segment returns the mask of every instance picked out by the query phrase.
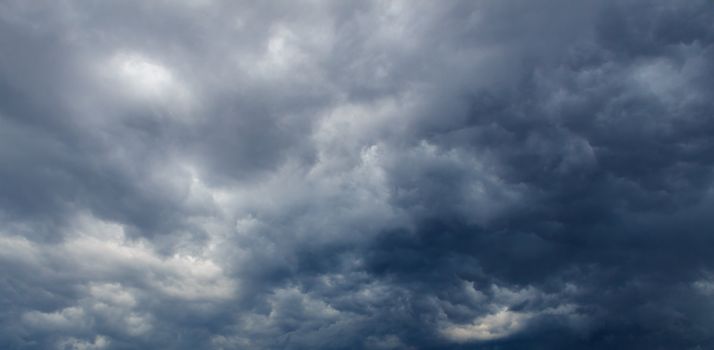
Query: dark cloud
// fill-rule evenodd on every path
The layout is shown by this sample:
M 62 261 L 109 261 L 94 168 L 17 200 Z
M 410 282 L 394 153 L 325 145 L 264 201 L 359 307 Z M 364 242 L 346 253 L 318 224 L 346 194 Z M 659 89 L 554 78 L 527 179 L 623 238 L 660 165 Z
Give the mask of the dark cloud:
M 145 2 L 7 1 L 0 5 L 0 239 L 0 348 L 7 349 L 356 349 L 706 349 L 714 346 L 712 323 L 714 284 L 711 234 L 714 109 L 714 7 L 708 1 L 518 1 L 270 2 L 262 3 L 186 0 Z

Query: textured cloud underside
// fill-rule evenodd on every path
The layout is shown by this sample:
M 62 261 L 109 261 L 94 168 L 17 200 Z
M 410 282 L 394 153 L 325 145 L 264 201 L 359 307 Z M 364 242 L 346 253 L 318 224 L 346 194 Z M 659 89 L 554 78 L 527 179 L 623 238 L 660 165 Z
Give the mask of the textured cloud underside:
M 0 349 L 705 349 L 714 347 L 713 169 L 714 152 L 714 4 L 710 1 L 522 1 L 134 1 L 0 1 Z

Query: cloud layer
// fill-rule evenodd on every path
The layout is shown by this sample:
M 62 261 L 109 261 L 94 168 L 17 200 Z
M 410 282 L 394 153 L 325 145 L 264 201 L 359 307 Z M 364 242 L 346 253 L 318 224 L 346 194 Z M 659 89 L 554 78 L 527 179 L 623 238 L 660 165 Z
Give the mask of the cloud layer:
M 706 349 L 714 346 L 714 234 L 714 187 L 714 5 L 709 1 L 353 1 L 292 1 L 252 2 L 211 0 L 90 2 L 9 0 L 0 3 L 0 237 L 0 349 Z

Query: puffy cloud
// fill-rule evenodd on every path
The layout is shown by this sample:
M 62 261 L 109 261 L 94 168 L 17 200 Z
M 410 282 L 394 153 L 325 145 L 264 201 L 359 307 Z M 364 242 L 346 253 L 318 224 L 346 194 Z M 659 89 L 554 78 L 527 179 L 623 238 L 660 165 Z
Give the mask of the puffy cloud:
M 0 347 L 10 349 L 235 349 L 239 348 L 500 349 L 632 349 L 712 347 L 712 280 L 711 237 L 713 129 L 714 10 L 708 1 L 459 1 L 271 2 L 215 1 L 31 2 L 10 0 L 0 8 L 0 140 Z

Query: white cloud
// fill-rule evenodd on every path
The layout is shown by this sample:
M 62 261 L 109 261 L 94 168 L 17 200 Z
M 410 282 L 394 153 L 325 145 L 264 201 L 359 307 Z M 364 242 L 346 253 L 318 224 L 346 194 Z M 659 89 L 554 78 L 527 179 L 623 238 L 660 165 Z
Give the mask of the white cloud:
M 121 98 L 124 103 L 144 105 L 154 109 L 156 115 L 168 115 L 177 120 L 188 121 L 195 119 L 198 106 L 198 98 L 195 90 L 190 88 L 188 83 L 181 78 L 177 71 L 165 63 L 141 53 L 131 50 L 123 50 L 114 53 L 97 64 L 95 70 L 101 86 L 110 94 L 103 99 L 96 102 L 105 108 L 115 104 L 111 99 Z M 99 105 L 93 108 L 101 108 Z
M 57 344 L 57 350 L 97 350 L 106 349 L 111 343 L 109 339 L 104 336 L 98 335 L 92 340 L 87 340 L 71 337 L 61 340 Z
M 525 325 L 526 321 L 532 317 L 530 314 L 510 311 L 505 308 L 494 313 L 483 316 L 477 319 L 472 323 L 467 325 L 449 325 L 442 331 L 445 336 L 451 340 L 459 342 L 491 340 L 506 337 L 520 331 Z

